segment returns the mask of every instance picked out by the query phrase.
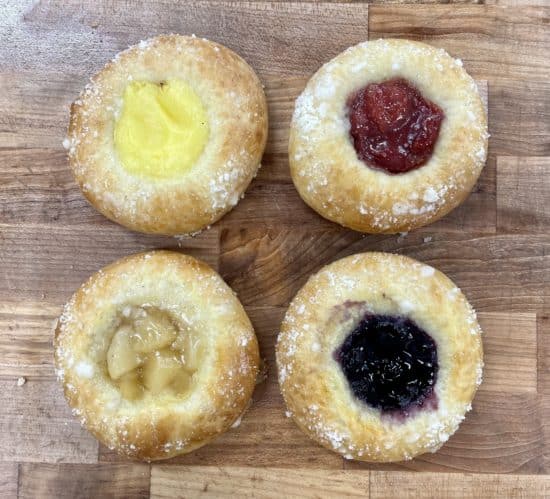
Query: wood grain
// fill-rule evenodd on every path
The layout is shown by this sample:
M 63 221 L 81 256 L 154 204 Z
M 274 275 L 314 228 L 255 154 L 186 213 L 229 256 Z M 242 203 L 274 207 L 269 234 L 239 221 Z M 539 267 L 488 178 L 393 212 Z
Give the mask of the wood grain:
M 229 464 L 239 466 L 275 466 L 291 469 L 311 469 L 324 470 L 343 469 L 342 457 L 319 446 L 304 435 L 290 418 L 285 417 L 283 401 L 278 397 L 276 407 L 270 407 L 269 401 L 265 402 L 256 393 L 253 397 L 253 404 L 243 417 L 239 426 L 226 432 L 208 445 L 190 454 L 174 458 L 167 462 L 169 466 L 180 464 L 211 466 L 224 468 Z M 102 462 L 124 462 L 126 461 L 104 446 L 100 446 L 98 459 Z
M 550 156 L 550 84 L 546 78 L 540 80 L 494 77 L 490 83 L 490 97 L 492 105 L 489 109 L 489 130 L 491 134 L 490 149 L 497 152 L 501 155 L 514 156 Z
M 322 471 L 302 470 L 287 470 L 264 468 L 227 466 L 223 468 L 192 466 L 169 466 L 153 465 L 151 476 L 151 497 L 156 498 L 187 497 L 252 497 L 257 498 L 278 497 L 293 498 L 302 497 L 306 498 L 333 497 L 369 497 L 369 472 L 361 473 L 345 471 L 331 471 L 330 474 Z
M 0 301 L 4 303 L 18 303 L 32 301 L 39 309 L 43 303 L 61 305 L 68 300 L 74 291 L 92 274 L 104 266 L 121 257 L 126 255 L 156 248 L 164 248 L 178 250 L 199 257 L 214 267 L 218 266 L 219 243 L 218 226 L 206 231 L 194 238 L 189 238 L 179 241 L 174 238 L 148 236 L 128 231 L 113 223 L 106 221 L 97 227 L 44 224 L 0 224 L 0 259 L 3 271 L 0 275 Z M 40 251 L 35 251 L 38 244 Z
M 354 253 L 377 250 L 402 253 L 434 266 L 447 274 L 465 293 L 476 309 L 483 311 L 537 312 L 543 310 L 550 296 L 548 285 L 550 278 L 550 236 L 539 234 L 518 237 L 506 234 L 493 235 L 439 231 L 429 226 L 404 236 L 365 236 L 336 227 L 321 229 L 304 227 L 300 230 L 281 225 L 267 228 L 257 227 L 223 230 L 221 236 L 220 271 L 247 305 L 267 305 L 286 306 L 310 274 L 331 261 Z
M 239 466 L 275 466 L 291 469 L 320 469 L 325 470 L 342 469 L 343 465 L 341 457 L 319 446 L 302 433 L 291 419 L 285 416 L 282 399 L 278 400 L 277 408 L 262 404 L 262 400 L 257 401 L 253 396 L 254 404 L 243 417 L 239 427 L 231 430 L 206 447 L 202 448 L 191 454 L 178 457 L 170 461 L 173 464 L 205 465 L 225 467 L 229 464 Z M 100 459 L 104 460 L 104 454 L 100 452 Z
M 341 229 L 334 225 L 321 229 L 310 228 L 304 224 L 302 230 L 281 225 L 268 227 L 256 226 L 237 228 L 225 228 L 221 234 L 220 273 L 237 292 L 244 304 L 257 306 L 261 305 L 286 306 L 297 291 L 305 282 L 311 273 L 317 270 L 321 265 L 333 260 L 344 251 L 360 242 L 365 237 L 358 233 Z
M 370 497 L 374 499 L 394 497 L 400 497 L 401 499 L 444 498 L 460 497 L 466 499 L 485 499 L 506 497 L 523 498 L 545 497 L 550 491 L 550 479 L 546 476 L 524 476 L 492 475 L 425 473 L 416 474 L 371 472 L 370 481 Z
M 497 165 L 498 176 L 497 197 L 498 226 L 500 230 L 510 232 L 535 233 L 539 232 L 547 233 L 550 222 L 550 206 L 548 202 L 550 198 L 550 158 L 526 157 L 499 157 Z
M 434 45 L 444 48 L 454 56 L 462 58 L 469 72 L 476 78 L 489 79 L 490 89 L 494 79 L 509 78 L 527 80 L 544 80 L 550 73 L 550 69 L 547 64 L 547 48 L 550 41 L 550 32 L 546 26 L 550 12 L 548 7 L 525 6 L 520 9 L 511 9 L 493 6 L 453 5 L 418 5 L 413 8 L 406 6 L 380 6 L 374 5 L 370 7 L 369 38 L 390 37 L 401 37 L 422 40 Z
M 81 72 L 88 75 L 99 68 L 106 60 L 131 44 L 160 33 L 175 32 L 213 38 L 238 52 L 263 74 L 307 74 L 351 44 L 366 40 L 368 32 L 368 6 L 364 4 L 343 4 L 339 5 L 291 2 L 277 4 L 258 2 L 191 1 L 179 4 L 169 1 L 156 1 L 146 5 L 136 4 L 139 8 L 132 8 L 123 2 L 88 2 L 84 10 L 79 0 L 62 1 L 57 0 L 46 3 L 39 3 L 14 20 L 16 29 L 11 32 L 11 43 L 22 48 L 7 57 L 5 71 L 30 67 L 28 63 L 34 63 L 37 71 L 47 70 L 51 66 L 68 73 Z M 38 54 L 56 47 L 55 53 L 48 53 L 48 59 Z M 29 37 L 38 45 L 28 44 Z
M 61 499 L 86 498 L 111 498 L 120 497 L 143 498 L 149 497 L 150 483 L 150 466 L 143 464 L 126 464 L 92 465 L 74 464 L 52 465 L 42 464 L 23 464 L 20 469 L 19 488 L 18 498 L 22 499 L 51 498 Z
M 15 378 L 0 378 L 0 391 L 3 395 L 0 423 L 0 461 L 38 462 L 49 463 L 69 462 L 76 463 L 96 463 L 98 458 L 98 442 L 80 426 L 79 421 L 71 415 L 71 412 L 63 396 L 61 386 L 55 381 L 28 379 L 23 386 L 18 386 Z
M 60 223 L 64 225 L 84 224 L 88 225 L 109 225 L 108 221 L 87 202 L 78 188 L 68 167 L 66 153 L 57 141 L 50 146 L 56 145 L 58 149 L 34 148 L 23 149 L 8 147 L 0 150 L 0 184 L 2 188 L 0 195 L 0 222 L 18 224 Z M 42 111 L 49 117 L 54 108 L 47 108 Z M 65 122 L 69 116 L 66 112 L 59 118 Z M 52 141 L 50 128 L 48 141 Z M 63 137 L 64 131 L 59 136 Z
M 153 465 L 151 476 L 151 497 L 157 498 L 180 497 L 253 497 L 257 498 L 276 497 L 369 497 L 373 499 L 399 497 L 403 499 L 460 497 L 470 499 L 482 499 L 499 498 L 504 496 L 522 498 L 541 497 L 550 492 L 550 478 L 546 476 L 481 475 L 450 473 L 414 473 L 343 471 L 333 471 L 329 476 L 323 472 L 307 470 L 283 470 L 275 468 L 231 467 L 218 468 L 204 467 Z
M 484 380 L 479 390 L 500 391 L 514 393 L 530 392 L 534 394 L 537 390 L 537 314 L 484 312 L 479 314 L 479 321 L 483 331 L 484 363 Z M 513 376 L 510 375 L 513 368 Z
M 50 378 L 54 375 L 53 362 L 52 334 L 55 321 L 61 312 L 61 307 L 44 306 L 30 309 L 15 305 L 9 307 L 9 311 L 4 310 L 0 311 L 0 375 L 17 377 L 31 376 L 35 378 Z
M 542 314 L 537 317 L 538 367 L 537 371 L 538 375 L 538 390 L 539 402 L 544 438 L 545 443 L 550 442 L 550 315 L 546 314 Z M 544 448 L 543 456 L 544 468 L 547 474 L 550 469 L 550 445 L 546 444 Z
M 0 463 L 0 497 L 7 499 L 13 499 L 17 497 L 18 473 L 18 465 L 15 463 Z
M 481 0 L 476 3 L 482 3 L 486 5 L 490 5 L 512 7 L 537 6 L 543 7 L 548 5 L 545 0 Z

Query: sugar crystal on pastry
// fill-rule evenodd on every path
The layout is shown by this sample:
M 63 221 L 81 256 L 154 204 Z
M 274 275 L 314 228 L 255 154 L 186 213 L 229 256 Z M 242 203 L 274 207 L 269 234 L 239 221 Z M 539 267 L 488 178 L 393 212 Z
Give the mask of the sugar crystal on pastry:
M 378 462 L 399 461 L 439 449 L 457 429 L 467 412 L 480 382 L 483 364 L 482 357 L 481 331 L 473 309 L 458 288 L 445 276 L 432 267 L 402 256 L 380 253 L 365 253 L 344 258 L 328 265 L 310 278 L 292 301 L 285 316 L 277 342 L 277 362 L 280 386 L 289 413 L 300 428 L 314 440 L 347 458 Z
M 369 233 L 395 233 L 411 230 L 441 218 L 464 200 L 474 185 L 484 165 L 487 153 L 487 116 L 475 82 L 445 51 L 425 44 L 404 40 L 385 39 L 369 41 L 349 48 L 321 67 L 312 77 L 296 101 L 289 137 L 289 162 L 293 181 L 302 199 L 323 217 L 350 228 Z M 391 118 L 386 109 L 396 110 L 389 135 L 378 127 L 381 118 Z M 377 98 L 364 99 L 370 92 Z
M 177 35 L 163 35 L 143 42 L 120 53 L 95 76 L 72 105 L 67 141 L 70 165 L 85 197 L 105 216 L 131 229 L 143 232 L 171 235 L 194 233 L 211 225 L 236 205 L 259 167 L 267 136 L 267 104 L 261 84 L 251 67 L 241 58 L 226 47 L 200 38 Z
M 257 342 L 251 324 L 234 293 L 212 269 L 203 263 L 180 253 L 157 251 L 123 258 L 93 275 L 70 299 L 56 325 L 54 341 L 56 372 L 64 387 L 67 400 L 82 423 L 104 444 L 122 454 L 147 460 L 162 459 L 191 451 L 205 444 L 230 427 L 246 411 L 257 378 L 259 359 Z

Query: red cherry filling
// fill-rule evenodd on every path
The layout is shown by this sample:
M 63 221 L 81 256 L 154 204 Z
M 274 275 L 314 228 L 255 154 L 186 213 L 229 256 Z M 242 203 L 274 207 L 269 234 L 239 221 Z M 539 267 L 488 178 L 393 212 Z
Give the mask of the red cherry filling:
M 433 403 L 435 395 L 433 391 L 438 371 L 437 348 L 434 340 L 411 320 L 403 317 L 367 314 L 360 323 L 347 337 L 334 354 L 335 359 L 339 362 L 354 395 L 360 400 L 371 406 L 396 415 L 406 415 L 415 407 L 419 408 L 429 401 Z
M 382 169 L 393 174 L 408 172 L 425 164 L 431 156 L 437 140 L 444 113 L 437 105 L 424 98 L 418 90 L 404 79 L 400 78 L 367 85 L 348 98 L 348 109 L 351 128 L 350 132 L 358 157 L 368 164 Z

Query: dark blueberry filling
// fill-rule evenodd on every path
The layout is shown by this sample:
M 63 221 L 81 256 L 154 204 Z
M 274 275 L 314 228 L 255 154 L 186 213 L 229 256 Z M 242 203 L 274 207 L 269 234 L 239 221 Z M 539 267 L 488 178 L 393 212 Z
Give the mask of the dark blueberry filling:
M 423 330 L 408 318 L 382 315 L 373 315 L 367 314 L 360 323 L 347 337 L 335 353 L 335 358 L 340 364 L 351 388 L 356 397 L 371 406 L 387 412 L 408 412 L 415 407 L 421 407 L 433 397 L 433 389 L 436 382 L 438 369 L 437 348 L 434 340 Z

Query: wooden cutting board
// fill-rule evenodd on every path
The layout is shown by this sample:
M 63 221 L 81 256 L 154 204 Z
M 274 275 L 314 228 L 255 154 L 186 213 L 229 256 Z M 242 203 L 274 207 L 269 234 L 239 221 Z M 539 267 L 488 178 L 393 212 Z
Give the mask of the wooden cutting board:
M 550 7 L 528 6 L 538 0 L 492 0 L 493 5 L 421 5 L 233 2 L 107 1 L 3 1 L 0 7 L 0 411 L 0 497 L 150 496 L 260 496 L 473 497 L 550 495 L 550 97 Z M 346 255 L 367 250 L 393 251 L 409 255 L 445 271 L 461 287 L 479 312 L 486 353 L 485 380 L 463 425 L 441 450 L 406 463 L 379 466 L 345 460 L 309 441 L 285 415 L 276 380 L 274 341 L 287 304 L 309 275 L 325 264 Z M 120 256 L 150 248 L 173 248 L 200 257 L 215 267 L 238 294 L 254 323 L 269 370 L 267 380 L 256 389 L 253 405 L 239 427 L 192 454 L 154 465 L 123 461 L 91 437 L 70 414 L 52 369 L 51 325 L 70 295 L 88 275 Z M 245 57 L 264 81 L 270 108 L 270 135 L 262 169 L 237 207 L 220 222 L 196 238 L 183 240 L 135 234 L 106 220 L 84 201 L 70 174 L 62 145 L 70 104 L 91 75 L 119 51 L 140 40 L 163 32 L 194 33 L 224 43 Z M 487 89 L 491 137 L 489 159 L 475 190 L 463 205 L 438 223 L 402 236 L 366 236 L 325 221 L 303 204 L 290 181 L 286 150 L 288 125 L 295 99 L 314 70 L 348 46 L 367 39 L 391 36 L 425 40 L 461 58 L 482 89 Z

